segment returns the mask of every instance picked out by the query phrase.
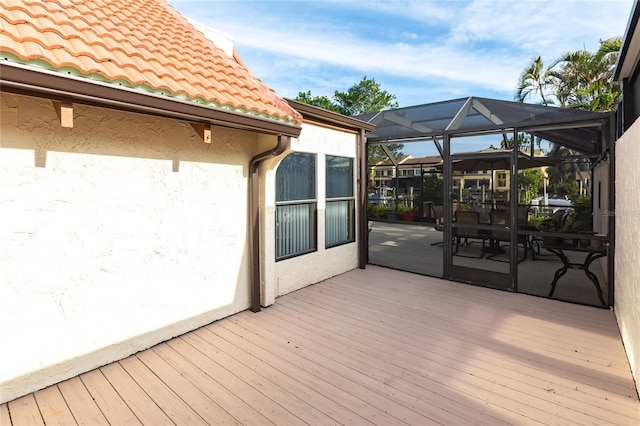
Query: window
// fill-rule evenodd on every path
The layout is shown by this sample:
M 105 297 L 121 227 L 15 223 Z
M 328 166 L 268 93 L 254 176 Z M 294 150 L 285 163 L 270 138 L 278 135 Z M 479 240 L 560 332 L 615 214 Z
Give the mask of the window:
M 497 186 L 500 187 L 506 187 L 507 185 L 507 174 L 502 172 L 498 173 L 497 174 Z
M 353 159 L 349 158 L 326 155 L 326 189 L 325 240 L 326 248 L 354 241 L 355 229 L 354 213 L 355 207 L 355 202 L 353 184 Z
M 316 235 L 316 158 L 315 154 L 293 153 L 285 157 L 279 166 L 276 175 L 276 261 L 317 250 Z

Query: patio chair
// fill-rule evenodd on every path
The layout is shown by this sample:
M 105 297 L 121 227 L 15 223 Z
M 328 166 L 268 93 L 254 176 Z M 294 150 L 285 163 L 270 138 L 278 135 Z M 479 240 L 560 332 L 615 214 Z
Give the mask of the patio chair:
M 432 212 L 435 218 L 435 222 L 434 229 L 438 231 L 444 231 L 444 205 L 438 206 L 432 206 Z M 443 245 L 443 241 L 439 241 L 431 244 L 431 246 Z
M 500 242 L 505 242 L 510 244 L 511 240 L 511 231 L 508 229 L 503 230 L 492 230 L 490 236 L 495 249 L 493 254 L 487 257 L 487 259 L 496 260 L 495 257 L 501 253 L 500 246 L 499 247 Z M 499 212 L 495 211 L 490 213 L 491 223 L 492 226 L 502 226 L 509 228 L 510 226 L 510 216 L 508 212 Z M 526 260 L 529 247 L 529 243 L 525 235 L 518 235 L 518 243 L 522 244 L 524 248 L 524 256 L 519 262 Z
M 475 228 L 467 228 L 459 226 L 462 224 L 467 224 L 480 225 L 480 217 L 479 212 L 473 211 L 465 211 L 459 210 L 455 212 L 455 221 L 458 226 L 453 228 L 453 233 L 455 240 L 455 249 L 453 254 L 458 255 L 459 248 L 462 241 L 464 239 L 463 245 L 469 245 L 469 239 L 477 239 L 482 241 L 482 248 L 480 251 L 480 256 L 476 256 L 481 259 L 484 255 L 485 243 L 486 236 L 481 229 Z M 463 257 L 471 257 L 469 256 L 465 256 L 459 255 Z
M 518 213 L 518 226 L 520 230 L 534 230 L 537 228 L 529 226 L 529 214 L 531 210 L 531 206 L 527 205 L 518 205 L 517 209 Z M 531 252 L 533 262 L 536 260 L 535 256 L 540 253 L 540 249 L 541 239 L 536 236 L 528 236 L 524 235 L 526 236 L 521 236 L 524 240 L 528 248 Z

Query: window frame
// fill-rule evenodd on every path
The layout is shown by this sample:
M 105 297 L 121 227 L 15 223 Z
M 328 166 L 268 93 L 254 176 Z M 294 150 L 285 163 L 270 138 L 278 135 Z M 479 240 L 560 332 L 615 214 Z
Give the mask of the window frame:
M 355 213 L 355 193 L 356 195 L 354 169 L 355 171 L 355 159 L 351 157 L 336 155 L 331 155 L 327 154 L 325 157 L 325 249 L 329 249 L 335 247 L 355 242 L 355 224 L 356 220 Z M 328 185 L 329 185 L 328 171 L 330 160 L 337 159 L 348 160 L 349 164 L 349 185 L 348 185 L 350 194 L 330 197 Z M 347 238 L 333 241 L 329 236 L 331 231 L 329 222 L 336 219 L 329 217 L 330 205 L 346 202 L 346 222 L 342 228 L 346 228 Z
M 317 204 L 318 192 L 317 178 L 318 156 L 316 153 L 292 152 L 285 157 L 280 163 L 276 172 L 276 196 L 274 220 L 275 250 L 275 260 L 276 262 L 304 255 L 318 250 L 317 232 L 318 213 Z M 282 164 L 300 155 L 312 157 L 313 161 L 313 191 L 311 191 L 314 198 L 281 199 L 279 192 L 279 173 L 283 172 Z M 300 209 L 296 212 L 295 206 L 307 206 L 308 210 L 308 219 L 306 229 L 306 235 L 308 243 L 308 248 L 300 250 L 286 250 L 281 244 L 285 241 L 295 246 L 295 240 L 290 240 L 291 236 L 285 234 L 284 236 L 279 233 L 287 233 L 279 229 L 284 225 L 281 221 L 282 216 L 288 213 L 292 215 L 296 215 L 300 213 Z M 295 229 L 299 230 L 299 226 L 294 225 Z M 292 221 L 296 221 L 293 217 Z

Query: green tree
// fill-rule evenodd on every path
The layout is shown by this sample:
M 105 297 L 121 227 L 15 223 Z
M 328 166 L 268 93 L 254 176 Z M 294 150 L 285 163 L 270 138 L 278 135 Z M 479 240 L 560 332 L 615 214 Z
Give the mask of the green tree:
M 549 105 L 553 104 L 553 100 L 549 96 L 549 91 L 556 87 L 557 83 L 557 79 L 552 70 L 553 66 L 549 67 L 545 66 L 540 55 L 533 60 L 531 64 L 524 69 L 519 78 L 518 85 L 516 92 L 516 98 L 519 102 L 523 102 L 528 98 L 535 96 L 539 96 L 543 105 Z
M 436 174 L 425 174 L 423 178 L 423 188 L 422 201 L 433 201 L 437 205 L 442 205 L 444 196 L 444 190 L 443 179 Z
M 334 99 L 339 106 L 342 114 L 349 116 L 359 115 L 391 108 L 397 108 L 399 104 L 395 101 L 396 96 L 386 91 L 381 89 L 380 85 L 372 78 L 370 79 L 365 76 L 360 82 L 352 86 L 345 92 L 336 91 L 334 95 Z
M 549 192 L 561 195 L 570 195 L 577 193 L 578 187 L 575 178 L 576 173 L 574 165 L 569 161 L 563 161 L 558 164 L 547 169 L 547 173 L 549 178 Z M 553 147 L 553 156 L 562 157 L 569 157 L 573 154 L 571 150 L 562 146 L 557 145 Z
M 311 91 L 305 92 L 299 92 L 295 100 L 311 105 L 339 113 L 341 113 L 340 106 L 334 102 L 326 96 L 312 96 Z
M 593 111 L 612 111 L 616 107 L 621 95 L 621 87 L 613 81 L 613 74 L 621 43 L 619 38 L 613 38 L 599 42 L 601 47 L 595 52 L 590 52 L 583 50 L 569 53 L 563 56 L 557 64 L 555 73 L 559 82 L 556 89 L 557 96 L 563 98 L 567 107 L 575 108 Z
M 518 150 L 521 151 L 526 151 L 526 152 L 530 151 L 531 145 L 531 138 L 529 134 L 525 133 L 518 133 Z M 508 137 L 503 134 L 503 139 L 500 145 L 501 149 L 513 149 L 514 145 L 514 140 L 512 135 Z M 540 142 L 538 139 L 537 144 L 540 148 Z
M 604 112 L 614 110 L 619 101 L 622 92 L 619 84 L 613 81 L 613 73 L 621 45 L 620 38 L 615 37 L 610 39 L 600 41 L 600 46 L 596 52 L 581 50 L 567 53 L 549 66 L 545 66 L 540 56 L 536 58 L 524 69 L 519 78 L 515 96 L 516 100 L 522 102 L 530 98 L 539 97 L 542 104 Z
M 518 184 L 521 189 L 519 202 L 527 204 L 534 198 L 538 196 L 539 188 L 543 178 L 543 172 L 538 168 L 532 168 L 518 172 Z
M 364 76 L 360 82 L 352 86 L 345 92 L 335 91 L 332 100 L 326 96 L 313 96 L 310 91 L 304 92 L 299 92 L 295 100 L 336 112 L 349 116 L 354 116 L 386 109 L 397 108 L 399 104 L 395 101 L 396 96 L 382 89 L 375 79 Z M 383 149 L 377 145 L 371 145 L 368 152 L 369 164 L 374 164 L 380 161 L 388 158 Z M 387 144 L 386 146 L 389 152 L 396 157 L 400 157 L 402 155 L 403 144 Z
M 597 52 L 582 50 L 568 53 L 550 66 L 546 68 L 539 56 L 521 74 L 515 96 L 521 103 L 537 94 L 545 105 L 557 104 L 562 107 L 604 112 L 613 111 L 619 102 L 621 95 L 621 86 L 613 80 L 613 74 L 621 46 L 620 38 L 616 37 L 601 41 Z M 571 182 L 579 171 L 578 163 L 563 164 L 549 170 L 550 184 L 558 193 L 573 194 L 575 182 Z M 551 156 L 572 155 L 571 149 L 564 152 L 562 147 L 553 144 L 550 152 Z

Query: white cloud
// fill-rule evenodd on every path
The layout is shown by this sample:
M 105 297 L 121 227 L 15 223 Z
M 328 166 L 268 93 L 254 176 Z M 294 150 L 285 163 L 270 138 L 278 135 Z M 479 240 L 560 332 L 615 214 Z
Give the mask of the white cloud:
M 599 39 L 618 35 L 622 37 L 633 0 L 595 1 L 488 1 L 450 2 L 444 1 L 330 2 L 314 2 L 312 8 L 308 2 L 183 2 L 172 0 L 172 4 L 195 19 L 232 36 L 239 52 L 254 74 L 285 96 L 295 96 L 298 91 L 311 90 L 314 95 L 324 94 L 331 95 L 334 90 L 345 90 L 365 75 L 390 82 L 409 98 L 412 90 L 402 90 L 403 80 L 424 83 L 432 93 L 442 93 L 444 98 L 472 94 L 480 90 L 489 90 L 511 99 L 520 71 L 536 56 L 541 55 L 549 63 L 566 52 L 583 48 L 596 49 Z

